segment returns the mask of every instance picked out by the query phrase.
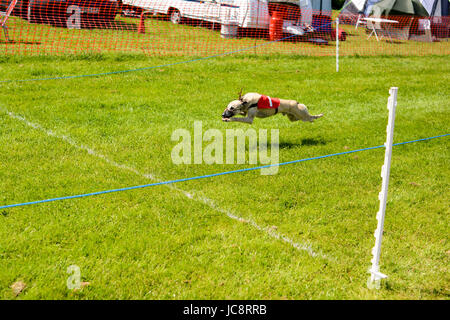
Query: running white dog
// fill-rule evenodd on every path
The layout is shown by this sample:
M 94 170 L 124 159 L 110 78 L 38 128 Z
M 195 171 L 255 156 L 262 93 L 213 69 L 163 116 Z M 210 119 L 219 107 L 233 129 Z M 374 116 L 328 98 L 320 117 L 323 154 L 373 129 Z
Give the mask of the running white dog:
M 323 114 L 315 115 L 310 115 L 306 106 L 294 100 L 287 100 L 270 97 L 256 93 L 248 93 L 243 96 L 241 95 L 242 89 L 238 100 L 230 102 L 222 115 L 222 121 L 229 122 L 234 121 L 252 124 L 255 117 L 260 118 L 266 118 L 280 113 L 287 116 L 291 122 L 300 120 L 307 122 L 311 122 L 323 116 Z M 232 117 L 239 114 L 247 117 L 235 118 Z

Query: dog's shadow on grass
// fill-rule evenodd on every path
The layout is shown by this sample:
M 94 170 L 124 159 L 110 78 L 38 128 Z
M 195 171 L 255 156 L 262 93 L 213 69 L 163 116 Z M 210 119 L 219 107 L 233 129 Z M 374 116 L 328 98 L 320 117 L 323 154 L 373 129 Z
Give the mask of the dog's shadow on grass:
M 314 139 L 316 138 L 306 138 L 301 140 L 301 145 L 304 146 L 309 146 L 322 145 L 326 145 L 326 140 L 322 138 Z
M 306 138 L 298 142 L 283 141 L 278 144 L 274 144 L 270 143 L 270 139 L 267 144 L 267 149 L 270 150 L 273 148 L 277 148 L 280 150 L 287 150 L 294 149 L 300 147 L 314 146 L 321 145 L 326 145 L 327 143 L 326 139 L 320 138 Z M 249 151 L 253 151 L 257 150 L 257 146 L 250 147 L 246 142 L 245 146 L 245 150 L 248 152 Z
M 326 145 L 328 143 L 322 138 L 305 138 L 298 142 L 290 142 L 288 141 L 280 142 L 278 146 L 280 150 L 287 150 L 292 149 L 297 147 L 308 146 Z

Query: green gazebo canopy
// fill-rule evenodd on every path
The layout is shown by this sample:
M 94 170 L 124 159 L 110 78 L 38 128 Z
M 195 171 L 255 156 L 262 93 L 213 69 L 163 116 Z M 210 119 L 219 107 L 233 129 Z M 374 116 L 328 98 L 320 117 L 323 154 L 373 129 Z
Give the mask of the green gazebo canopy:
M 383 0 L 373 5 L 371 15 L 378 16 L 384 16 L 407 15 L 412 15 L 417 16 L 428 17 L 429 15 L 427 11 L 420 2 L 419 0 Z

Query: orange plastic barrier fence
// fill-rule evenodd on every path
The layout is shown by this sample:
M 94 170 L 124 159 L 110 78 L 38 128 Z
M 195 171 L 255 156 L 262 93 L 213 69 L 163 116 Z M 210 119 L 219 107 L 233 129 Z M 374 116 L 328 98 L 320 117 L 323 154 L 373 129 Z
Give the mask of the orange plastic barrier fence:
M 142 53 L 155 56 L 169 55 L 178 56 L 206 56 L 252 48 L 243 52 L 255 54 L 286 54 L 324 56 L 335 54 L 336 33 L 340 39 L 340 55 L 407 55 L 450 54 L 449 32 L 450 28 L 450 17 L 391 16 L 375 18 L 341 14 L 338 35 L 335 22 L 338 13 L 330 9 L 313 10 L 308 7 L 303 8 L 296 4 L 275 3 L 257 0 L 124 0 L 120 1 L 112 0 L 18 0 L 0 38 L 0 54 L 65 54 L 100 52 Z M 0 0 L 0 11 L 5 12 L 12 0 Z

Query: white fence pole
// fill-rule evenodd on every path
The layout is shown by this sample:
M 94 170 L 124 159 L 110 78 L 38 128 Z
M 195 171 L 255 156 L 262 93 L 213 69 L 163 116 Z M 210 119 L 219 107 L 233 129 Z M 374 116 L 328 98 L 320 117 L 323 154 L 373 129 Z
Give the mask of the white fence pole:
M 336 21 L 336 72 L 339 72 L 339 18 L 337 18 Z
M 375 238 L 375 245 L 372 250 L 373 257 L 371 261 L 372 265 L 369 271 L 371 275 L 368 281 L 367 285 L 370 289 L 379 288 L 381 279 L 387 278 L 387 276 L 379 271 L 379 264 L 384 223 L 389 181 L 390 169 L 392 150 L 394 129 L 395 117 L 395 111 L 397 103 L 397 95 L 398 87 L 390 87 L 390 95 L 387 107 L 389 111 L 389 116 L 387 128 L 387 137 L 385 145 L 385 157 L 384 164 L 381 171 L 382 183 L 382 188 L 379 194 L 380 206 L 377 215 L 378 224 L 374 234 Z

